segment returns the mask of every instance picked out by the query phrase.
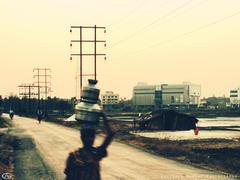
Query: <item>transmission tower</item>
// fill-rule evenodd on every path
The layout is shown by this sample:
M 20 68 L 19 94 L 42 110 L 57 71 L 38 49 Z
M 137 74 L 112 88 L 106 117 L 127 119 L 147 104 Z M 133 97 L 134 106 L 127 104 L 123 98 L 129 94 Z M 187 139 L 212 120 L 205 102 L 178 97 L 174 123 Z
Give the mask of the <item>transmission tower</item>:
M 79 39 L 77 40 L 71 40 L 70 47 L 72 47 L 73 43 L 79 43 L 80 45 L 79 54 L 76 54 L 74 53 L 70 55 L 70 60 L 72 60 L 72 57 L 75 56 L 79 56 L 80 58 L 80 91 L 82 91 L 82 88 L 83 76 L 94 76 L 94 79 L 97 80 L 97 56 L 104 56 L 106 60 L 106 54 L 97 53 L 97 43 L 104 43 L 104 46 L 106 46 L 106 41 L 104 40 L 97 40 L 97 30 L 103 29 L 105 34 L 106 32 L 106 28 L 104 27 L 97 27 L 96 25 L 94 26 L 71 26 L 70 29 L 70 33 L 72 33 L 72 29 L 79 29 Z M 83 56 L 93 56 L 94 62 L 94 73 L 92 74 L 83 74 L 83 66 L 82 59 L 83 61 Z M 83 32 L 86 28 L 86 30 L 93 29 L 94 31 L 94 35 L 93 39 L 83 39 Z M 84 53 L 83 50 L 84 43 L 93 43 L 94 46 L 93 53 Z M 77 89 L 77 84 L 76 87 Z
M 35 86 L 34 84 L 29 84 L 23 83 L 25 84 L 22 84 L 18 86 L 19 88 L 19 96 L 22 97 L 28 97 L 28 111 L 30 115 L 31 113 L 31 97 L 34 96 L 38 95 L 38 92 L 37 94 L 35 89 L 39 86 Z
M 34 80 L 34 85 L 37 86 L 38 92 L 38 110 L 40 110 L 40 101 L 41 95 L 42 93 L 45 97 L 44 96 L 45 101 L 44 106 L 44 113 L 46 117 L 47 115 L 47 102 L 48 94 L 50 94 L 51 90 L 51 77 L 50 72 L 51 74 L 51 69 L 47 68 L 35 68 L 34 67 L 33 72 L 34 73 L 33 78 L 37 80 L 35 82 Z

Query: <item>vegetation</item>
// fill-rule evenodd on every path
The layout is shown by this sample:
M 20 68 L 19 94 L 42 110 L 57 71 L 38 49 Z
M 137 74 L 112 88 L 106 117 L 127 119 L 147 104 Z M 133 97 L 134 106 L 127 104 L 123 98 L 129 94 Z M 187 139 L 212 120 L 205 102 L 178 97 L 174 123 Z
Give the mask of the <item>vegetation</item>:
M 20 98 L 16 96 L 11 96 L 7 98 L 2 98 L 0 95 L 0 116 L 2 112 L 8 113 L 11 108 L 15 113 L 19 115 L 35 116 L 38 108 L 38 102 L 40 107 L 40 108 L 44 113 L 46 115 L 63 116 L 67 116 L 74 113 L 74 106 L 76 103 L 76 98 L 67 99 L 63 99 L 55 97 L 50 97 L 49 96 L 47 100 L 41 99 L 39 103 L 36 98 L 32 99 L 28 99 L 27 97 Z M 223 116 L 240 116 L 240 106 L 230 106 L 230 102 L 229 98 L 223 97 L 209 97 L 203 99 L 206 103 L 200 107 L 194 106 L 181 106 L 177 107 L 173 106 L 165 107 L 167 109 L 173 109 L 179 112 L 190 114 L 198 117 L 213 116 L 218 116 L 216 115 Z M 122 100 L 117 104 L 103 105 L 103 110 L 108 113 L 140 113 L 138 112 L 145 113 L 150 112 L 156 110 L 156 107 L 152 106 L 142 106 L 136 107 L 132 104 L 132 100 Z
M 130 100 L 122 100 L 117 104 L 113 104 L 103 105 L 103 107 L 104 111 L 109 112 L 133 112 L 134 110 L 134 106 L 133 108 L 132 101 Z
M 212 97 L 204 98 L 201 100 L 206 101 L 205 108 L 212 109 L 226 109 L 230 103 L 230 99 L 226 97 L 213 97 L 215 96 Z
M 38 103 L 38 99 L 34 98 L 35 99 L 29 99 L 25 97 L 21 98 L 20 98 L 16 96 L 11 96 L 9 97 L 4 99 L 0 98 L 0 108 L 1 108 L 3 112 L 8 113 L 11 108 L 15 113 L 15 114 L 22 115 L 27 115 L 31 116 L 36 114 L 38 107 L 44 112 L 46 112 L 43 114 L 50 115 L 61 115 L 72 114 L 74 111 L 74 107 L 75 99 L 73 98 L 69 100 L 67 99 L 61 99 L 56 97 L 52 98 L 50 97 L 49 96 L 47 100 L 41 99 Z

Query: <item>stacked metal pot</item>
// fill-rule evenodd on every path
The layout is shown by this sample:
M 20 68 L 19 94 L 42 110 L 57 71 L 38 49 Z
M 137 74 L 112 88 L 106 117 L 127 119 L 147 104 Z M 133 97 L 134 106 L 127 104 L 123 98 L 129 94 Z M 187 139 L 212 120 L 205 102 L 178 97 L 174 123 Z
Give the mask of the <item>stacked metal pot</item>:
M 81 95 L 81 98 L 80 103 L 78 103 L 75 107 L 75 118 L 80 124 L 81 129 L 96 128 L 98 125 L 101 113 L 102 113 L 102 110 L 98 103 L 99 99 L 99 95 L 100 91 L 97 87 L 96 84 L 97 84 L 97 80 L 93 80 L 89 79 L 88 81 L 88 85 L 84 87 L 83 88 Z

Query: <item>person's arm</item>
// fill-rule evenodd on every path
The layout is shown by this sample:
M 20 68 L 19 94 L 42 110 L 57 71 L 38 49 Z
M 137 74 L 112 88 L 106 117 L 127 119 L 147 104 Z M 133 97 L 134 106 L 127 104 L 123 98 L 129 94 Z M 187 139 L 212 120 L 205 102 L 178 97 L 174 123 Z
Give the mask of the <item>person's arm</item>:
M 99 147 L 105 149 L 106 149 L 111 142 L 113 138 L 114 134 L 114 133 L 111 128 L 108 122 L 106 115 L 103 113 L 102 112 L 103 122 L 106 129 L 106 133 L 107 133 L 105 138 L 101 146 Z

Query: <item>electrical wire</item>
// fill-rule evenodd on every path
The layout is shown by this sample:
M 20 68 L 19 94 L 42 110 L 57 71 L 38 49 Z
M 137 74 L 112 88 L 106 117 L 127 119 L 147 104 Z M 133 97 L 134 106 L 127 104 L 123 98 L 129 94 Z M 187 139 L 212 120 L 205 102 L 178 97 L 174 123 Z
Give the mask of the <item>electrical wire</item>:
M 194 6 L 191 7 L 186 9 L 181 12 L 181 15 L 186 13 L 197 7 L 201 4 L 206 2 L 210 0 L 203 0 L 201 1 Z M 164 20 L 161 24 L 160 22 L 161 25 L 168 23 L 169 23 L 169 19 L 167 22 L 165 18 L 165 22 Z M 170 17 L 172 18 L 180 15 L 179 14 L 178 12 L 176 15 L 176 13 L 172 16 Z
M 137 4 L 139 5 L 135 7 L 131 10 L 124 16 L 119 20 L 116 22 L 115 20 L 115 23 L 109 25 L 109 27 L 117 27 L 129 17 L 133 14 L 147 2 L 147 0 L 143 0 L 140 4 Z
M 182 4 L 171 11 L 162 16 L 158 18 L 152 22 L 146 25 L 133 33 L 126 37 L 112 44 L 110 44 L 108 48 L 111 48 L 123 42 L 133 38 L 134 37 L 138 34 L 144 31 L 161 20 L 162 20 L 170 16 L 175 13 L 179 10 L 185 7 L 193 1 L 194 0 L 189 0 L 187 1 L 186 1 Z
M 240 15 L 240 10 L 232 14 L 219 19 L 199 27 L 192 30 L 178 35 L 168 40 L 156 43 L 149 46 L 140 50 L 130 53 L 127 54 L 136 54 L 144 51 L 148 49 L 153 48 L 158 46 L 167 44 L 184 37 L 192 34 L 201 30 L 212 26 L 220 23 L 225 21 L 238 15 Z

